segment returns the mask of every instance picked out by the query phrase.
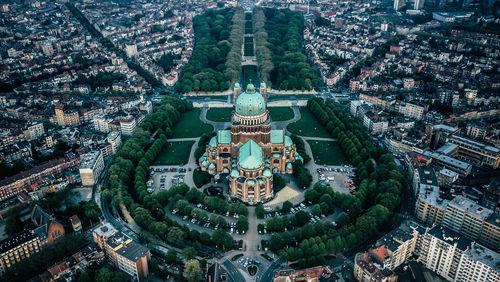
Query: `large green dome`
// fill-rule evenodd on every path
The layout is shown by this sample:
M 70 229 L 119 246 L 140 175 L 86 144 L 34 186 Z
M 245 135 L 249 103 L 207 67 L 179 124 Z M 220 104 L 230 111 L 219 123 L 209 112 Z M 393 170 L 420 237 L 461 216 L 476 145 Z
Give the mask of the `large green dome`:
M 248 84 L 246 91 L 239 95 L 236 101 L 235 110 L 238 114 L 245 116 L 254 116 L 263 114 L 266 110 L 266 104 L 264 98 L 260 93 L 256 93 L 255 88 L 253 84 Z

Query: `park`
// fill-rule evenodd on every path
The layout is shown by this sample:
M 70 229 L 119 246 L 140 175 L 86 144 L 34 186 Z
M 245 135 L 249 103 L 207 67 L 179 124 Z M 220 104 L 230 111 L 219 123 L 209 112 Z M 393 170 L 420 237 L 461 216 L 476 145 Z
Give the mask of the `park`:
M 156 247 L 155 254 L 168 257 L 172 263 L 196 261 L 201 264 L 216 253 L 224 254 L 220 264 L 238 280 L 258 280 L 272 272 L 277 260 L 299 268 L 321 265 L 327 260 L 364 242 L 381 226 L 391 222 L 390 215 L 399 205 L 400 193 L 405 181 L 394 162 L 393 156 L 385 153 L 372 139 L 365 127 L 349 114 L 349 109 L 336 101 L 302 94 L 287 96 L 268 95 L 266 85 L 279 90 L 310 90 L 321 85 L 317 71 L 307 63 L 300 44 L 285 44 L 290 50 L 277 49 L 287 31 L 292 32 L 287 40 L 301 40 L 300 31 L 304 28 L 302 15 L 291 11 L 256 8 L 252 13 L 234 9 L 210 11 L 194 18 L 193 23 L 198 44 L 175 89 L 181 93 L 204 91 L 230 91 L 226 98 L 202 102 L 167 96 L 139 126 L 134 135 L 121 146 L 110 168 L 110 183 L 101 194 L 128 223 L 132 222 L 141 228 L 140 237 L 152 247 L 165 243 L 183 251 L 166 253 Z M 243 125 L 260 134 L 271 134 L 272 144 L 282 144 L 283 151 L 270 156 L 268 160 L 239 163 L 246 153 L 230 157 L 231 151 L 223 151 L 228 145 L 233 151 L 246 150 L 235 134 L 240 131 Z M 242 179 L 246 169 L 261 171 L 272 167 L 259 181 L 244 180 L 247 186 L 266 183 L 266 178 L 275 180 L 276 191 L 266 186 L 265 198 L 258 198 L 251 186 L 251 193 L 236 197 L 237 179 Z M 257 143 L 248 145 L 250 152 L 260 152 L 257 146 L 267 146 L 266 139 L 255 139 Z M 252 60 L 256 59 L 256 66 L 242 66 L 242 61 Z M 241 54 L 237 62 L 228 65 L 235 52 Z M 232 91 L 236 83 L 242 83 L 240 92 Z M 198 31 L 215 29 L 228 31 L 202 33 Z M 207 59 L 207 49 L 219 50 Z M 278 159 L 282 156 L 291 156 L 281 165 Z M 287 102 L 302 98 L 301 104 Z M 203 61 L 203 73 L 196 68 Z M 263 31 L 270 35 L 266 38 L 259 37 Z M 287 57 L 286 52 L 293 52 L 293 58 Z M 223 66 L 232 66 L 223 72 Z

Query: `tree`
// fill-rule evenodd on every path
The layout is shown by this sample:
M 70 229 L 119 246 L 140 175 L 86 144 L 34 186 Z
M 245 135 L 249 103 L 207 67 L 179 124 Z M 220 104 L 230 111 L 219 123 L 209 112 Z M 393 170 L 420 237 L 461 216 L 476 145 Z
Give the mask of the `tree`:
M 195 248 L 190 246 L 191 247 L 187 247 L 182 250 L 182 255 L 185 260 L 190 260 L 196 258 L 198 252 L 197 251 Z
M 311 212 L 312 214 L 313 215 L 317 216 L 321 216 L 322 212 L 321 206 L 319 204 L 315 204 L 312 208 Z
M 300 226 L 306 224 L 310 219 L 310 214 L 302 210 L 301 210 L 295 214 L 294 217 L 295 224 Z
M 242 233 L 244 231 L 246 232 L 248 230 L 249 224 L 248 220 L 246 216 L 241 215 L 240 217 L 239 215 L 237 222 L 236 227 L 239 233 Z
M 153 257 L 153 259 L 152 257 L 149 263 L 149 270 L 153 273 L 158 273 L 159 271 L 159 263 L 157 259 Z
M 114 275 L 113 274 L 107 267 L 104 267 L 97 271 L 95 278 L 95 281 L 98 282 L 107 282 L 111 281 Z
M 291 212 L 289 211 L 293 208 L 293 204 L 291 202 L 287 201 L 285 201 L 282 206 L 282 211 L 286 213 Z
M 188 260 L 185 265 L 185 268 L 183 273 L 183 277 L 189 282 L 193 282 L 200 281 L 202 278 L 202 270 L 201 268 L 198 260 Z
M 92 282 L 92 281 L 89 274 L 86 272 L 84 272 L 78 277 L 77 282 Z
M 227 249 L 231 249 L 234 245 L 232 236 L 222 229 L 217 229 L 212 235 L 212 240 L 217 247 L 221 247 L 225 250 Z
M 261 219 L 264 218 L 265 212 L 265 210 L 262 204 L 260 204 L 255 207 L 255 211 L 257 218 Z
M 16 212 L 13 208 L 9 208 L 7 215 L 6 221 L 5 232 L 10 236 L 12 236 L 18 233 L 23 230 L 23 224 L 19 218 L 19 217 Z
M 167 253 L 165 258 L 168 263 L 173 263 L 177 261 L 177 251 L 176 253 L 175 249 L 171 248 L 167 251 Z
M 185 233 L 178 227 L 171 227 L 169 231 L 167 236 L 167 240 L 172 243 L 177 244 L 181 243 L 183 241 L 185 237 Z
M 273 233 L 273 234 L 270 240 L 270 245 L 271 249 L 276 250 L 280 249 L 282 247 L 283 243 L 283 242 L 281 238 L 278 233 Z

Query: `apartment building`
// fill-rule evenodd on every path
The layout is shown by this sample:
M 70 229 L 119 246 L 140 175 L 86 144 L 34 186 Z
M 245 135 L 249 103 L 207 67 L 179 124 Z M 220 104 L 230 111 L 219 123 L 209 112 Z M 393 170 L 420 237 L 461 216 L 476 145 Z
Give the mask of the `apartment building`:
M 149 275 L 148 263 L 151 257 L 150 250 L 142 245 L 135 242 L 130 238 L 118 231 L 109 223 L 105 223 L 104 225 L 100 226 L 93 230 L 93 240 L 104 250 L 107 260 L 112 264 L 139 281 L 143 279 Z
M 92 186 L 96 184 L 104 168 L 104 164 L 103 155 L 100 151 L 93 151 L 86 154 L 80 166 L 79 170 L 82 183 L 83 186 Z
M 131 136 L 134 130 L 137 125 L 136 120 L 133 116 L 128 116 L 124 118 L 121 118 L 120 121 L 120 129 L 122 134 L 124 135 Z
M 388 255 L 383 247 L 375 254 L 367 252 L 356 254 L 355 258 L 354 269 L 354 277 L 357 281 L 366 282 L 371 282 L 375 281 L 380 282 L 393 282 L 397 281 L 398 276 L 392 271 L 383 267 L 379 262 L 381 258 L 382 259 Z
M 432 158 L 432 162 L 438 166 L 446 168 L 459 174 L 460 177 L 465 177 L 470 174 L 472 170 L 472 166 L 471 164 L 455 158 L 442 154 L 435 152 L 426 151 L 422 154 L 431 158 Z
M 24 135 L 27 141 L 28 139 L 29 141 L 34 140 L 46 134 L 44 128 L 43 123 L 38 122 L 34 122 L 32 123 L 27 125 L 25 130 L 23 132 Z
M 375 135 L 376 134 L 383 133 L 387 131 L 388 127 L 388 120 L 386 117 L 382 116 L 377 113 L 373 111 L 368 111 L 370 112 L 365 113 L 363 117 L 363 123 L 365 127 L 367 127 L 370 132 L 371 133 Z
M 481 206 L 473 201 L 461 195 L 459 195 L 449 202 L 446 208 L 445 214 L 443 218 L 442 225 L 456 232 L 458 232 L 467 238 L 475 241 L 496 251 L 500 251 L 500 223 L 499 216 L 493 213 L 493 211 Z
M 11 177 L 6 178 L 0 181 L 0 200 L 4 200 L 10 197 L 15 196 L 24 190 L 31 190 L 31 186 L 42 181 L 46 177 L 53 176 L 61 173 L 67 168 L 76 164 L 72 161 L 67 161 L 64 159 L 60 159 L 58 160 L 54 160 L 15 175 Z
M 466 127 L 466 132 L 465 130 L 466 135 L 472 138 L 477 139 L 482 139 L 486 137 L 487 131 L 487 127 L 483 125 L 472 123 L 468 123 Z
M 421 120 L 424 116 L 425 113 L 427 109 L 427 106 L 414 102 L 407 102 L 402 104 L 398 106 L 400 107 L 397 106 L 398 111 L 402 114 L 407 117 L 414 118 L 418 120 Z
M 105 251 L 110 259 L 112 264 L 139 281 L 143 279 L 149 275 L 148 263 L 151 257 L 150 250 L 142 245 L 135 242 L 130 238 L 120 232 L 118 232 L 106 240 L 104 245 Z
M 440 195 L 440 191 L 438 186 L 430 185 L 423 184 L 417 198 L 415 206 L 415 215 L 417 219 L 418 219 L 427 225 L 437 224 L 441 223 L 444 217 L 447 205 L 448 205 L 449 201 L 441 198 Z
M 97 115 L 93 117 L 92 122 L 95 130 L 101 132 L 107 133 L 110 131 L 109 122 L 107 118 L 103 115 Z
M 498 270 L 500 263 L 500 255 L 482 246 L 472 242 L 470 248 L 462 254 L 457 273 L 454 281 L 472 281 L 491 282 L 500 281 L 500 274 Z
M 20 233 L 12 237 L 0 241 L 0 272 L 3 273 L 13 265 L 30 256 L 31 255 L 40 251 L 41 245 L 40 239 L 34 231 L 25 229 Z
M 73 110 L 65 111 L 64 109 L 64 105 L 58 103 L 55 107 L 55 113 L 56 119 L 58 124 L 62 126 L 72 126 L 79 125 L 80 123 L 80 116 L 77 110 Z
M 458 145 L 458 149 L 456 157 L 477 165 L 486 166 L 495 169 L 499 167 L 500 163 L 500 149 L 492 146 L 469 139 L 458 135 L 453 135 L 447 140 L 450 142 Z
M 429 269 L 448 280 L 452 282 L 457 274 L 462 254 L 466 251 L 468 246 L 471 242 L 464 238 L 462 238 L 459 234 L 437 224 L 436 226 L 426 231 L 422 236 L 421 243 L 418 247 L 419 256 L 417 260 Z
M 499 267 L 500 263 L 500 255 L 489 249 L 465 238 L 459 234 L 445 227 L 437 225 L 430 229 L 427 229 L 425 233 L 421 235 L 421 239 L 415 250 L 418 255 L 418 261 L 431 270 L 450 281 L 499 281 L 500 277 Z

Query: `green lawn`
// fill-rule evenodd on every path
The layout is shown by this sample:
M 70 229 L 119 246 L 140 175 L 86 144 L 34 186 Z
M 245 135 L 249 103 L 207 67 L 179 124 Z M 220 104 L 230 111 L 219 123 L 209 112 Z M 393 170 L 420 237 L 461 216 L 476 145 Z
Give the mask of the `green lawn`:
M 199 108 L 195 108 L 190 111 L 183 113 L 179 121 L 175 126 L 173 130 L 173 134 L 171 138 L 189 138 L 198 137 L 205 133 L 213 132 L 213 125 L 203 123 L 200 119 L 200 114 L 201 110 Z
M 167 142 L 163 148 L 154 162 L 153 165 L 183 165 L 188 163 L 190 152 L 193 145 L 195 141 L 184 141 L 180 142 Z
M 312 113 L 305 107 L 301 107 L 300 110 L 301 115 L 301 119 L 294 123 L 289 124 L 287 128 L 291 133 L 301 136 L 312 137 L 322 137 L 327 138 L 331 137 L 328 131 L 320 124 Z
M 294 114 L 292 108 L 288 107 L 272 107 L 268 108 L 270 115 L 272 121 L 283 121 L 292 119 L 294 116 Z
M 311 148 L 313 155 L 314 162 L 318 165 L 342 165 L 349 164 L 348 160 L 339 146 L 336 141 L 323 141 L 307 140 Z
M 206 117 L 208 120 L 216 122 L 228 122 L 231 120 L 231 116 L 233 108 L 210 108 L 207 112 Z

